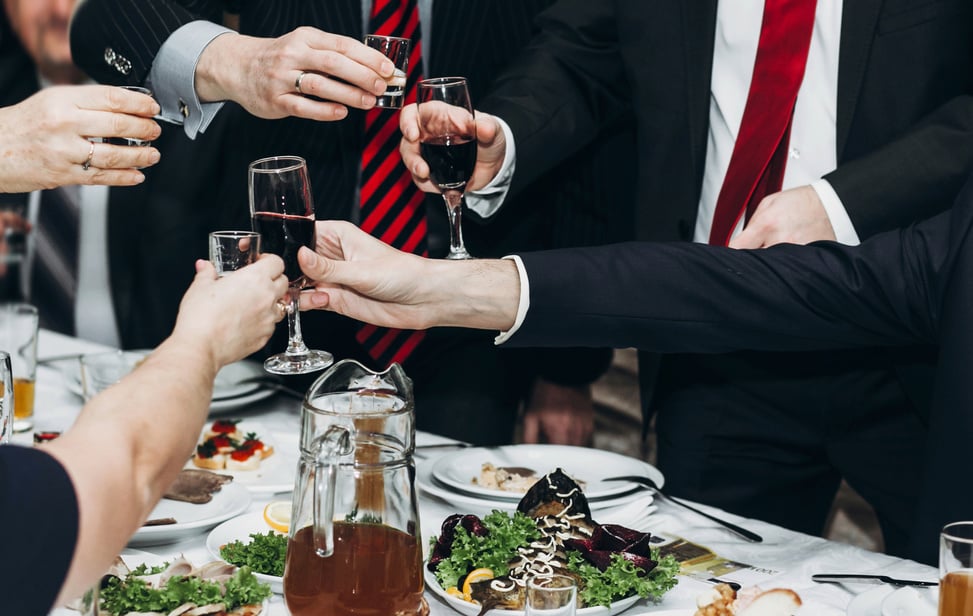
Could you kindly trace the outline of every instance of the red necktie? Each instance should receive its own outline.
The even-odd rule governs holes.
[[[401,159],[398,148],[401,134],[398,128],[399,113],[376,108],[366,112],[365,129],[365,146],[362,154],[361,229],[402,250],[426,256],[427,224],[425,214],[424,194],[416,188]],[[407,77],[407,85],[404,104],[415,103],[417,82],[420,78],[422,60],[417,0],[375,0],[372,5],[369,33],[408,38],[412,40]],[[356,333],[356,338],[380,366],[384,367],[394,362],[402,363],[418,345],[425,335],[422,331],[389,329],[363,324]]]
[[[741,124],[724,181],[717,200],[709,241],[713,245],[727,245],[734,229],[743,215],[748,219],[762,198],[781,189],[786,164],[790,133],[796,99],[804,75],[813,28],[816,0],[766,0],[752,80]]]

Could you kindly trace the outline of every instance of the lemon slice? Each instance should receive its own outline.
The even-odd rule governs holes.
[[[472,600],[471,595],[471,584],[477,582],[495,577],[494,572],[488,568],[477,568],[470,572],[465,579],[462,586],[462,593],[466,596],[468,601]]]
[[[289,532],[291,513],[291,501],[274,501],[267,504],[263,511],[263,517],[265,521],[272,529],[285,534]]]

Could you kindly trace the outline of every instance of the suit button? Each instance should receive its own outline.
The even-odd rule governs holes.
[[[120,73],[124,75],[128,75],[131,72],[132,68],[131,62],[126,58],[109,47],[106,47],[104,53],[104,61]]]

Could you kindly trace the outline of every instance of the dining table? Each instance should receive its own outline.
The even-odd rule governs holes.
[[[929,566],[782,528],[759,520],[740,517],[718,509],[693,503],[704,511],[758,533],[764,539],[759,543],[747,541],[708,519],[660,499],[654,499],[652,514],[646,518],[648,527],[638,529],[665,536],[681,538],[705,547],[726,559],[750,566],[721,578],[766,589],[787,588],[796,592],[803,602],[797,616],[845,615],[854,598],[866,592],[876,593],[882,587],[888,594],[896,590],[893,586],[864,583],[817,583],[811,577],[818,573],[882,574],[898,578],[937,581],[939,572]],[[76,384],[75,359],[83,353],[111,350],[105,346],[41,329],[39,339],[34,431],[67,431],[83,404]],[[213,418],[231,417],[265,426],[284,460],[296,461],[302,402],[297,396],[271,391],[244,399],[240,406],[213,411]],[[717,579],[680,576],[678,584],[659,601],[639,600],[624,613],[629,615],[660,614],[667,616],[693,616],[699,596],[708,593]],[[474,513],[481,515],[489,511],[489,502],[480,507],[460,507],[417,487],[418,495],[421,543],[427,552],[429,538],[438,535],[442,520],[454,513]],[[210,528],[205,528],[153,545],[139,544],[136,548],[169,560],[181,555],[198,565],[215,559],[205,545]],[[439,456],[449,453],[452,440],[436,434],[417,432],[415,462],[419,474]],[[268,502],[291,499],[286,484],[278,491],[252,492],[250,504],[242,515],[260,515]],[[427,587],[426,594],[431,616],[453,616],[459,613]],[[269,603],[269,616],[282,616],[289,613],[282,597],[274,594]],[[31,445],[32,432],[16,433],[11,442]],[[77,612],[57,607],[50,616],[69,616]],[[796,494],[793,506],[800,506],[800,498]],[[442,443],[442,449],[428,446]]]

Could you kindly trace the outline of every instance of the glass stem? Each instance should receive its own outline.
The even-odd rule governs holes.
[[[289,356],[299,356],[308,354],[308,349],[303,340],[300,321],[299,301],[301,289],[300,286],[290,286],[288,289],[289,302],[288,313],[288,345],[285,353]]]
[[[466,255],[467,253],[464,243],[462,231],[462,206],[463,192],[456,190],[447,190],[443,192],[443,197],[446,203],[448,216],[450,224],[450,256],[461,255]]]

